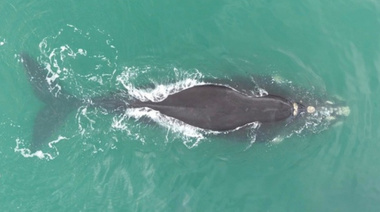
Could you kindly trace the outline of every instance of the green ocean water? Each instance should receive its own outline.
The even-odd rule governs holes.
[[[263,1],[259,0],[203,1],[150,1],[146,0],[114,1],[41,1],[0,0],[0,211],[380,211],[380,205],[380,129],[379,98],[380,64],[380,2],[368,0],[324,1]],[[250,144],[250,140],[232,136],[225,139],[211,135],[203,137],[197,132],[173,126],[104,113],[99,109],[81,107],[71,113],[38,155],[28,152],[34,125],[34,119],[44,104],[35,96],[27,78],[19,56],[20,52],[27,52],[45,66],[49,65],[66,91],[79,98],[94,97],[121,89],[154,96],[154,91],[147,89],[154,84],[165,91],[208,77],[232,81],[237,78],[248,78],[255,74],[277,75],[289,81],[289,85],[326,93],[328,97],[341,99],[352,110],[349,116],[316,132],[302,132],[298,135],[289,136],[279,143],[267,142]]]

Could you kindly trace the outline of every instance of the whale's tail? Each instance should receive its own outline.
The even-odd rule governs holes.
[[[54,80],[49,80],[54,76],[47,69],[26,53],[21,53],[20,55],[21,61],[24,66],[26,73],[31,84],[35,95],[45,104],[38,113],[34,121],[34,126],[31,144],[31,148],[33,151],[40,147],[53,133],[64,121],[68,114],[77,108],[81,102],[80,100],[68,94],[62,89],[59,86]]]

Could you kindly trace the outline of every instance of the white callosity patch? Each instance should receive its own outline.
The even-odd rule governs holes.
[[[307,111],[306,109],[307,113],[311,114],[315,112],[315,107],[313,106],[307,106]]]

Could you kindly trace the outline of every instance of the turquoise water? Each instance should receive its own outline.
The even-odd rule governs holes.
[[[282,2],[253,0],[172,2],[174,1],[47,1],[1,1],[0,7],[0,104],[0,211],[380,211],[379,125],[380,35],[380,4],[375,1],[290,1]],[[121,115],[106,114],[100,109],[81,107],[67,118],[39,153],[28,152],[36,115],[43,105],[34,94],[18,57],[20,52],[27,52],[46,66],[50,66],[63,88],[78,98],[88,98],[123,89],[140,98],[153,98],[165,93],[194,84],[208,78],[224,79],[231,82],[236,78],[247,78],[259,74],[280,76],[288,82],[289,87],[297,86],[326,94],[327,99],[341,99],[351,110],[350,115],[333,124],[323,125],[326,121],[319,122],[315,131],[285,132],[281,142],[252,143],[254,135],[245,139],[235,136],[224,138],[205,134],[189,127],[176,124],[152,114],[147,119],[135,111]]]

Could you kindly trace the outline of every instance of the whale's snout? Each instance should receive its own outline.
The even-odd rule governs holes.
[[[306,112],[310,115],[314,115],[321,116],[325,119],[331,121],[335,120],[349,116],[351,111],[350,110],[349,106],[342,104],[336,104],[330,101],[326,101],[325,104],[316,107],[311,105],[307,106]]]

